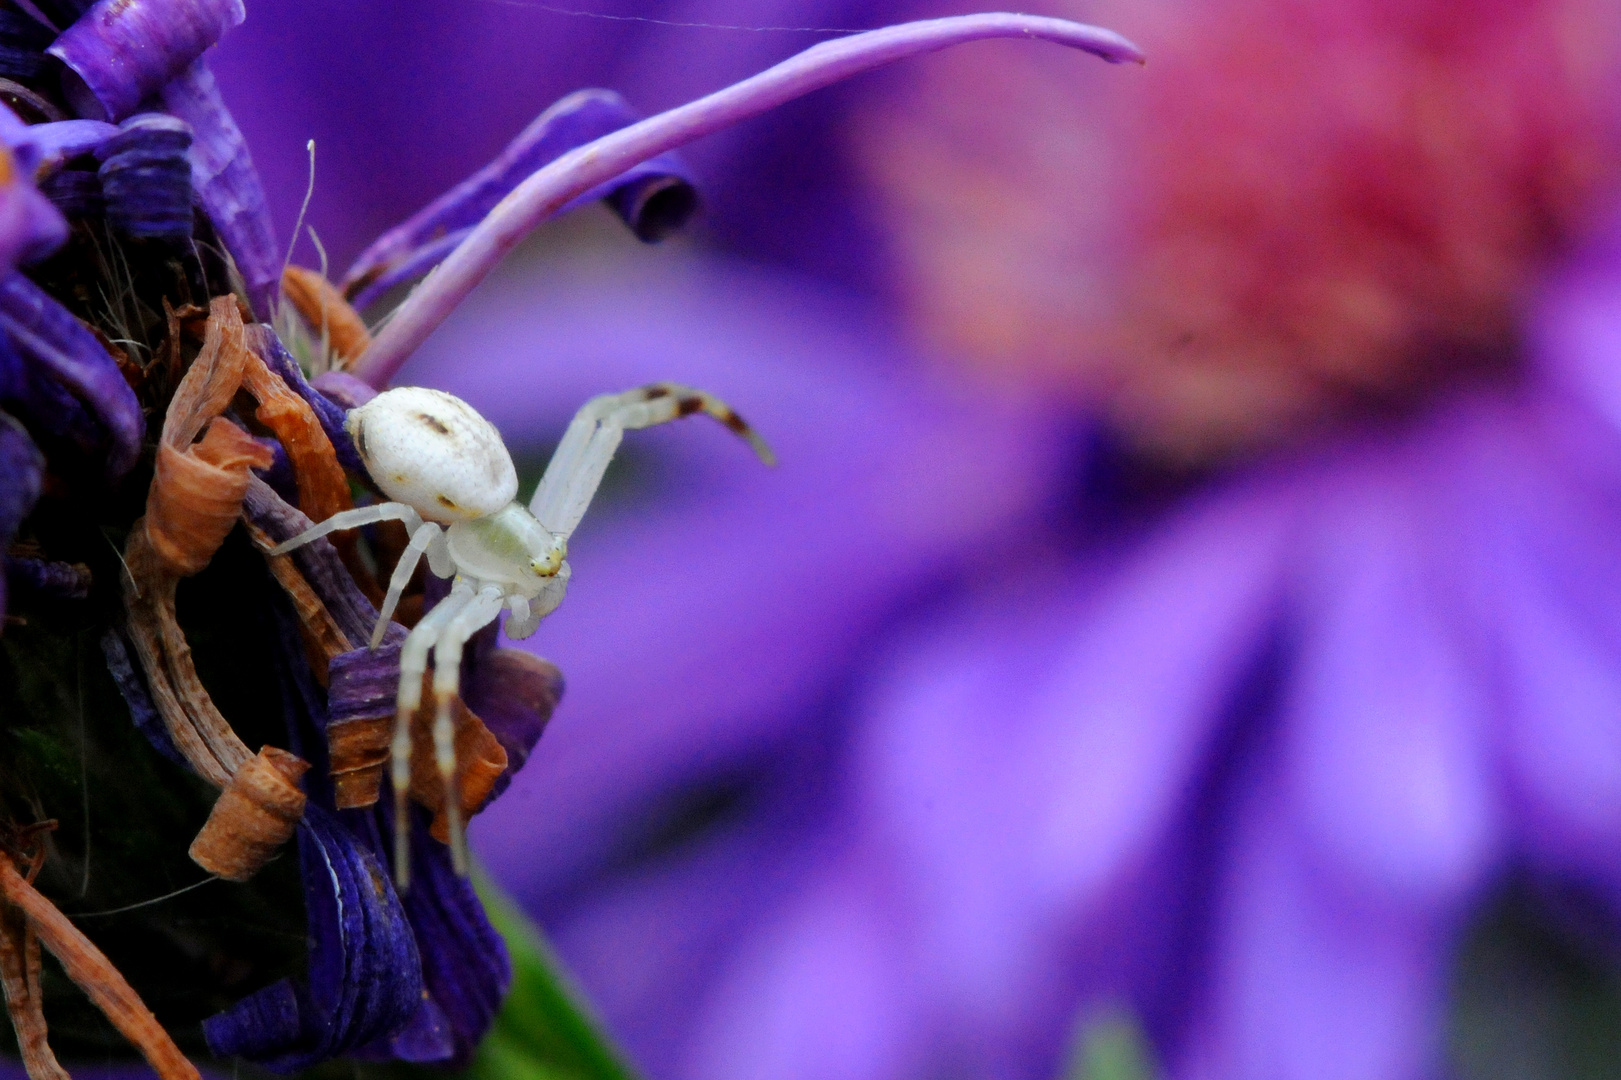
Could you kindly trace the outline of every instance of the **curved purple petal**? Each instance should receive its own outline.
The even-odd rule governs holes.
[[[929,991],[922,962],[905,947],[905,914],[880,879],[869,873],[840,873],[838,868],[791,899],[762,926],[731,963],[692,1034],[675,1044],[689,1043],[688,1059],[665,1073],[683,1080],[732,1080],[765,1076],[788,1080],[835,1076],[852,1080],[874,1080],[931,1073],[928,1049],[934,1019],[925,1003]]]
[[[1303,489],[1286,481],[1214,493],[1163,523],[1135,550],[1078,564],[1024,562],[1021,572],[1000,577],[967,611],[953,611],[877,679],[872,700],[859,709],[854,809],[869,847],[869,873],[888,872],[904,880],[910,907],[908,927],[942,1034],[986,1075],[1047,1075],[1056,1073],[1073,1009],[1081,1002],[1130,995],[1165,971],[1181,895],[1196,885],[1190,863],[1167,869],[1215,754],[1226,743],[1275,640],[1292,545],[1297,535]]]
[[[82,117],[118,122],[137,110],[142,102],[179,76],[225,33],[246,18],[242,0],[99,0],[49,47],[48,52],[65,62],[69,70],[63,77],[64,92]]]
[[[9,5],[0,9],[0,77],[14,81],[28,83],[43,76],[53,62],[44,52],[56,36],[53,30],[26,13]]]
[[[374,398],[379,393],[376,389],[345,372],[333,370],[318,374],[312,381],[312,386],[345,411],[357,408]]]
[[[1287,797],[1252,773],[1243,783],[1251,787],[1239,807],[1230,863],[1219,886],[1207,988],[1193,1009],[1192,1029],[1169,1074],[1179,1080],[1224,1080],[1236,1077],[1266,1077],[1270,1080],[1435,1080],[1443,1070],[1443,1026],[1449,961],[1462,911],[1363,903],[1356,891],[1338,891],[1317,872],[1315,856],[1297,830]]]
[[[1408,904],[1454,905],[1471,894],[1502,856],[1502,816],[1488,750],[1495,721],[1477,657],[1469,656],[1467,608],[1454,572],[1460,523],[1448,510],[1434,458],[1455,427],[1442,415],[1428,432],[1381,451],[1354,452],[1319,481],[1327,491],[1307,542],[1295,615],[1301,640],[1284,707],[1287,768],[1305,831],[1328,875],[1339,875],[1369,897],[1386,897]]]
[[[1483,412],[1475,423],[1488,434],[1457,459],[1446,483],[1467,531],[1459,565],[1470,587],[1471,615],[1490,659],[1503,714],[1495,734],[1517,840],[1536,865],[1584,879],[1621,896],[1621,640],[1612,615],[1621,601],[1621,580],[1611,550],[1621,511],[1621,484],[1616,484],[1618,449],[1611,441],[1607,463],[1590,440],[1570,437],[1581,428],[1598,426],[1562,401],[1544,409],[1530,403]]]
[[[820,44],[749,79],[581,146],[525,179],[397,310],[352,371],[378,388],[386,386],[402,364],[524,236],[576,198],[642,162],[843,79],[897,61],[971,41],[1003,37],[1048,41],[1085,51],[1113,63],[1143,59],[1137,47],[1111,31],[1054,18],[996,13],[918,21],[856,34]]]
[[[404,907],[418,941],[424,988],[449,1030],[451,1049],[447,1063],[453,1066],[465,1064],[492,1022],[511,981],[511,963],[503,940],[491,925],[469,879],[454,873],[446,847],[428,836],[425,815],[416,812],[413,824],[411,887],[404,896]],[[420,1034],[420,1030],[400,1033],[408,1038]],[[402,1043],[396,1052],[409,1049]]]
[[[45,460],[21,424],[4,412],[0,410],[0,570],[4,569],[4,554],[22,521],[32,509],[42,489]],[[5,575],[0,572],[0,615],[4,615],[6,596]]]
[[[89,594],[92,578],[89,568],[84,564],[74,564],[28,557],[12,557],[7,564],[5,574],[10,588],[53,599],[84,600]]]
[[[121,477],[135,464],[144,434],[144,418],[137,399],[113,359],[84,325],[21,273],[13,272],[0,279],[0,326],[27,362],[81,400],[106,430],[109,444],[104,472],[111,480]]]
[[[204,60],[198,59],[161,88],[161,99],[166,110],[190,124],[194,138],[191,152],[192,182],[198,198],[242,276],[255,315],[264,322],[271,318],[278,294],[283,255],[276,242],[263,187],[239,128],[225,105]]]
[[[362,306],[394,285],[429,269],[453,250],[488,212],[529,175],[567,151],[643,119],[620,95],[603,89],[577,90],[548,108],[530,124],[494,160],[368,247],[344,275],[343,285],[357,306]],[[642,239],[657,239],[679,227],[697,204],[685,167],[675,154],[662,154],[574,200],[567,209],[606,197]],[[656,207],[647,197],[655,184],[667,200]],[[686,198],[668,184],[675,183]]]
[[[128,646],[120,630],[111,627],[102,635],[101,646],[108,670],[128,708],[135,726],[156,750],[175,764],[190,769],[189,764],[174,743],[165,722],[152,700],[142,675],[138,673],[131,659]]]
[[[104,217],[106,206],[100,179],[96,172],[87,169],[67,168],[50,173],[39,184],[40,193],[67,219]]]
[[[212,1052],[223,1057],[241,1056],[282,1074],[295,1072],[367,1044],[400,1029],[420,1007],[423,988],[418,947],[408,918],[374,853],[329,812],[311,802],[299,829],[299,854],[310,933],[309,970],[304,979],[275,982],[204,1022],[204,1033]]]
[[[94,454],[106,443],[105,429],[92,416],[83,403],[45,370],[25,359],[4,334],[0,332],[0,402],[35,432],[67,440],[88,455]]]
[[[563,692],[562,674],[553,666],[526,651],[492,647],[496,635],[494,626],[479,634],[464,662],[463,694],[469,708],[478,715],[507,754],[508,766],[493,786],[486,803],[501,796],[528,759],[548,725]]]

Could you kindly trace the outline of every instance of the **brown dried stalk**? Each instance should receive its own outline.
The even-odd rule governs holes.
[[[38,1012],[38,942],[51,952],[74,983],[81,988],[108,1020],[140,1051],[162,1080],[201,1080],[198,1071],[182,1053],[117,969],[53,904],[33,887],[31,879],[39,864],[34,860],[26,877],[19,872],[10,854],[0,851],[0,909],[9,925],[20,916],[36,942],[31,964],[25,946],[22,958],[25,1022],[17,1029],[32,1080],[61,1080],[67,1075],[44,1044],[44,1019]],[[12,979],[5,980],[8,1006],[16,1023]],[[38,1036],[32,1059],[28,1044]],[[37,1056],[42,1046],[44,1057]],[[35,1072],[36,1063],[43,1071]]]
[[[153,700],[177,749],[197,772],[215,786],[225,788],[236,769],[253,756],[212,702],[196,673],[189,646],[175,616],[175,591],[178,580],[152,550],[141,528],[132,529],[124,558],[129,571],[123,582],[130,638],[146,675]]]
[[[317,272],[289,264],[282,273],[282,296],[292,304],[312,332],[324,337],[332,353],[340,363],[335,365],[340,371],[363,353],[371,344],[371,336],[363,321],[340,291]]]
[[[58,1062],[48,1043],[48,1031],[42,1008],[43,1003],[40,986],[41,951],[37,935],[21,910],[0,903],[0,980],[25,1070],[32,1080],[70,1080],[69,1075]]]
[[[25,1069],[31,1080],[71,1080],[57,1061],[49,1045],[40,984],[41,952],[37,935],[21,910],[0,901],[0,982]],[[31,849],[23,876],[31,884],[43,863],[44,846],[31,842],[31,837],[18,845]],[[55,825],[54,821],[23,830],[25,834],[44,830]]]

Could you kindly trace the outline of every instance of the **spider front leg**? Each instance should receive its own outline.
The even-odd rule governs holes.
[[[370,642],[373,649],[379,646],[394,611],[419,559],[427,552],[432,570],[440,577],[449,577],[455,572],[439,525],[423,521],[418,511],[406,503],[388,502],[341,512],[271,549],[270,556],[279,556],[331,533],[386,521],[401,521],[411,534],[411,541],[396,567]]]
[[[337,513],[293,538],[281,543],[268,553],[272,556],[279,556],[331,533],[385,521],[402,521],[413,534],[423,523],[418,512],[411,506],[398,502],[387,502],[380,504],[357,508]]]
[[[456,770],[454,708],[458,694],[462,651],[470,637],[498,617],[506,601],[505,591],[499,586],[487,585],[444,626],[434,647],[434,676],[435,718],[432,730],[436,764],[445,788],[445,804],[453,867],[458,874],[465,875],[468,871],[465,835],[461,818],[460,794],[455,781]]]
[[[454,573],[454,566],[441,527],[433,522],[421,522],[419,517],[409,543],[396,565],[370,641],[370,649],[378,648],[386,632],[387,627],[418,562],[424,553],[428,554],[430,569],[439,577],[451,577]]]
[[[476,597],[472,585],[458,578],[447,596],[421,619],[405,640],[400,652],[400,676],[397,694],[396,726],[391,747],[391,774],[395,805],[395,879],[402,889],[408,887],[410,875],[410,831],[408,803],[411,774],[411,720],[421,703],[422,682],[427,669],[428,656],[446,627]]]
[[[735,411],[711,394],[678,384],[658,383],[619,394],[601,396],[586,403],[573,418],[530,502],[529,511],[550,531],[566,539],[577,527],[626,431],[648,427],[702,412],[709,415],[748,441],[761,461],[770,466],[776,461],[769,447]]]
[[[538,627],[540,621],[557,608],[565,597],[572,570],[569,564],[565,561],[555,576],[549,580],[535,597],[526,597],[521,594],[513,594],[506,599],[511,613],[503,630],[508,639],[519,640],[531,636]]]

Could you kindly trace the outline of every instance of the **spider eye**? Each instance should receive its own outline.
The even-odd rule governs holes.
[[[530,567],[536,576],[544,578],[554,577],[560,570],[564,557],[564,552],[558,547],[551,547],[543,555],[530,560]]]

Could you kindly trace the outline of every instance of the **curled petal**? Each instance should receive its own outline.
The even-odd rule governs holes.
[[[306,797],[297,784],[311,765],[289,752],[267,745],[234,773],[189,849],[191,859],[212,874],[231,881],[249,881],[292,835],[304,813]]]
[[[207,565],[237,520],[250,477],[249,468],[266,468],[273,462],[270,452],[261,444],[225,418],[214,418],[202,440],[184,453],[165,443],[159,447],[155,479],[151,489],[145,524],[148,541],[167,569],[181,576],[195,575]]]
[[[507,765],[490,790],[486,801],[492,801],[504,792],[523,765],[544,731],[563,693],[563,678],[556,666],[527,652],[509,648],[491,648],[479,652],[474,659],[470,676],[464,683],[467,704],[483,721],[505,752]]]
[[[309,970],[303,981],[282,980],[246,998],[204,1022],[204,1034],[215,1055],[245,1057],[277,1072],[292,1073],[389,1036],[403,1027],[418,1009],[424,993],[418,947],[407,915],[374,854],[331,813],[311,803],[299,831],[299,850],[311,944]]]
[[[285,381],[273,374],[258,356],[250,354],[244,369],[244,388],[260,402],[255,417],[274,431],[291,459],[298,487],[301,508],[315,520],[323,520],[352,506],[348,483],[339,465],[333,445],[326,435],[318,418],[306,400],[290,389]]]
[[[581,146],[534,173],[511,193],[398,309],[353,371],[375,387],[385,386],[405,360],[509,251],[530,231],[582,195],[647,160],[832,83],[897,60],[974,40],[999,37],[1043,39],[1087,51],[1113,62],[1142,59],[1138,48],[1110,31],[1053,18],[1007,14],[981,14],[908,23],[822,43],[754,77]]]
[[[98,175],[104,199],[107,222],[112,229],[127,236],[185,241],[192,237],[192,182],[189,153],[193,138],[190,127],[182,120],[156,112],[132,116],[122,124],[120,133],[97,146],[95,153],[101,163]]]
[[[52,172],[40,182],[39,191],[63,217],[71,219],[102,217],[107,211],[100,178],[97,173],[86,169],[72,168]]]
[[[9,588],[20,588],[26,592],[58,599],[82,600],[88,597],[92,582],[92,575],[88,565],[81,563],[70,563],[32,558],[11,558],[6,567],[6,580]]]
[[[105,469],[111,479],[122,477],[137,460],[145,423],[138,401],[111,356],[84,325],[52,298],[21,274],[13,272],[0,279],[0,326],[27,362],[83,402],[93,416],[104,426],[110,440]]]
[[[494,160],[402,224],[384,234],[358,257],[343,279],[345,292],[361,307],[397,283],[428,270],[462,242],[474,226],[529,175],[566,152],[643,119],[622,97],[608,90],[589,89],[574,92],[548,108],[522,132]],[[656,240],[680,227],[696,207],[696,197],[683,163],[672,154],[663,154],[642,163],[574,199],[566,209],[605,197],[641,239]]]
[[[201,58],[162,88],[161,97],[165,109],[189,124],[195,137],[191,150],[192,183],[201,204],[245,282],[255,317],[267,321],[273,312],[283,258],[274,236],[263,186],[239,128],[223,102],[214,79]]]
[[[117,122],[135,112],[143,101],[177,78],[230,28],[242,23],[246,13],[241,0],[99,0],[46,50],[69,67],[63,78],[64,91],[80,116]]]
[[[395,715],[399,673],[399,653],[404,634],[398,634],[377,649],[359,648],[333,658],[330,667],[327,734],[335,803],[340,810],[374,805],[379,800],[383,769],[388,760]]]

